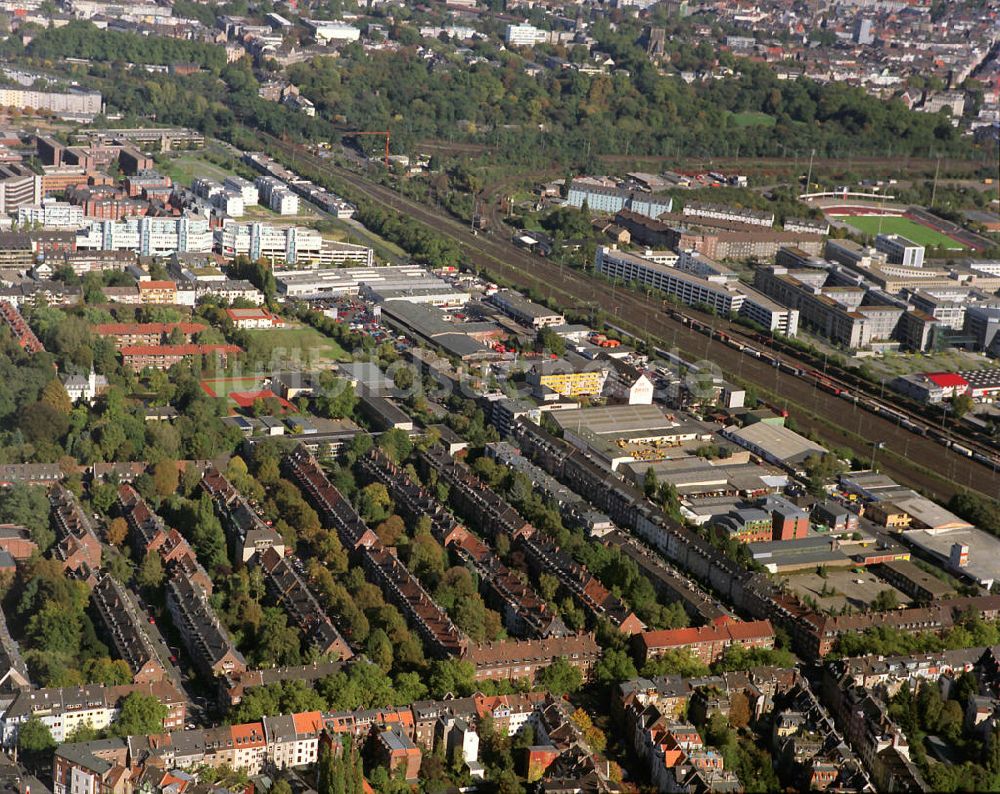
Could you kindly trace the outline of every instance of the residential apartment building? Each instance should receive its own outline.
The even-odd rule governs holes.
[[[611,215],[627,210],[645,217],[654,219],[665,213],[671,212],[673,200],[669,197],[660,198],[649,193],[599,185],[573,179],[568,188],[566,201],[570,206],[581,208],[585,205],[590,212]]]
[[[72,493],[61,485],[57,485],[49,494],[52,522],[56,534],[57,542],[52,552],[55,559],[60,560],[64,571],[92,583],[91,578],[101,565],[102,545],[87,514]]]
[[[178,294],[176,282],[167,280],[140,280],[137,284],[141,304],[168,305],[176,305]]]
[[[5,300],[0,300],[0,319],[10,331],[14,339],[23,350],[29,353],[35,353],[44,351],[44,347],[18,309],[14,304]]]
[[[189,357],[204,356],[218,358],[223,365],[230,356],[241,353],[242,349],[235,345],[223,344],[184,344],[168,345],[134,346],[122,346],[120,351],[124,365],[136,371],[140,371],[148,367],[156,369],[167,369]]]
[[[77,729],[88,725],[99,732],[106,729],[118,718],[122,700],[134,692],[152,696],[168,709],[163,722],[164,731],[183,729],[187,712],[187,697],[168,681],[117,686],[98,684],[60,688],[45,688],[20,692],[14,695],[0,715],[0,730],[4,747],[15,746],[20,726],[33,717],[41,721],[49,730],[57,743],[63,743]]]
[[[711,664],[722,658],[728,648],[733,647],[770,649],[774,647],[774,629],[768,620],[746,622],[731,621],[720,625],[643,632],[635,636],[634,643],[644,662],[674,650],[687,650],[705,664]]]
[[[167,675],[165,661],[159,657],[147,632],[148,619],[140,609],[131,593],[110,575],[104,574],[98,580],[92,592],[91,602],[103,625],[104,633],[120,658],[127,662],[132,672],[134,683],[152,683],[164,680]]]
[[[593,634],[579,633],[535,639],[511,639],[471,646],[463,658],[474,665],[476,672],[476,680],[520,680],[535,681],[537,674],[560,658],[580,671],[584,681],[588,680],[593,667],[600,657],[601,650]]]
[[[246,564],[269,549],[274,549],[282,558],[285,553],[285,542],[281,535],[263,520],[233,485],[215,467],[206,469],[199,486],[212,498],[213,505],[227,536],[234,564]]]
[[[0,217],[16,212],[22,207],[37,205],[41,202],[42,197],[41,184],[41,177],[25,165],[14,163],[0,163]],[[7,92],[5,88],[0,88],[0,105],[5,105],[4,96]]]
[[[210,677],[239,673],[247,668],[246,662],[216,615],[203,590],[185,574],[179,572],[168,580],[166,587],[167,609],[193,660],[202,673]]]
[[[723,275],[701,277],[630,254],[599,245],[595,259],[595,271],[611,279],[642,284],[672,295],[687,305],[706,305],[720,316],[741,315],[770,331],[790,336],[798,334],[799,310],[782,307],[756,290],[738,283]]]
[[[731,222],[764,227],[773,227],[775,220],[774,212],[765,212],[723,205],[698,202],[686,202],[681,211],[683,215],[698,218],[707,218]]]
[[[128,346],[156,346],[166,343],[175,332],[181,334],[186,342],[190,342],[194,336],[208,328],[204,324],[193,322],[153,322],[149,323],[103,323],[93,326],[94,333],[100,337],[113,337],[118,349]]]
[[[299,197],[293,193],[289,186],[280,180],[270,176],[259,176],[255,181],[255,185],[259,192],[259,199],[265,206],[281,215],[296,215],[299,211]]]
[[[208,220],[197,216],[165,217],[144,216],[124,218],[120,220],[92,220],[77,233],[76,246],[78,250],[134,251],[143,256],[167,256],[174,253],[208,253],[212,251],[213,239]]]
[[[76,229],[84,224],[84,212],[82,207],[62,201],[50,200],[43,200],[42,204],[28,205],[19,207],[17,211],[17,221],[19,226],[23,228],[36,224],[48,228],[67,228]]]
[[[101,93],[88,91],[47,92],[4,85],[0,90],[0,106],[20,110],[46,111],[61,118],[69,120],[90,120],[102,112],[103,100]]]
[[[253,261],[267,261],[270,265],[335,266],[371,266],[375,263],[372,249],[365,246],[326,241],[318,231],[303,227],[277,227],[264,223],[241,223],[229,222],[215,232],[215,249],[229,259],[243,254]]]
[[[325,611],[303,577],[296,569],[291,558],[286,558],[273,547],[260,554],[258,561],[265,574],[265,582],[269,596],[284,610],[289,617],[291,624],[297,627],[308,645],[314,649],[319,656],[346,659],[353,657],[353,652]]]
[[[541,43],[547,40],[549,35],[548,31],[541,30],[534,26],[529,24],[508,24],[505,34],[505,41],[509,46],[532,47],[537,43]]]

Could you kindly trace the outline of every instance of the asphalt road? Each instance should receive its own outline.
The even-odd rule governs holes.
[[[875,441],[884,444],[876,453],[878,467],[902,484],[919,489],[933,498],[946,502],[955,492],[969,489],[993,497],[1000,496],[1000,474],[951,451],[932,439],[915,434],[821,390],[801,378],[786,373],[690,329],[666,315],[659,302],[630,289],[612,287],[592,277],[525,252],[505,240],[487,234],[473,235],[466,225],[350,171],[328,163],[293,145],[271,138],[273,144],[295,158],[365,193],[369,198],[394,211],[403,212],[456,242],[471,264],[523,288],[530,288],[567,308],[601,307],[615,324],[640,335],[654,337],[663,347],[678,349],[679,354],[690,360],[708,359],[716,363],[727,376],[760,385],[788,406],[800,428],[812,431],[830,445],[851,448],[859,459],[870,459]]]

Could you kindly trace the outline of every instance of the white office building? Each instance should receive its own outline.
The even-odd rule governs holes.
[[[18,207],[17,222],[22,229],[36,224],[45,228],[54,228],[73,229],[81,227],[84,223],[84,214],[83,207],[66,202],[47,199],[40,204]]]
[[[509,24],[506,31],[505,40],[509,46],[525,46],[530,47],[548,40],[549,35],[547,31],[542,30],[532,25],[526,24]]]
[[[600,245],[595,256],[595,271],[617,281],[643,284],[675,297],[685,304],[709,306],[719,316],[741,315],[770,331],[790,336],[797,335],[799,312],[779,305],[758,291],[739,283],[730,271],[711,273],[707,265],[703,268],[695,268],[692,260],[691,267],[707,274],[699,275]],[[702,264],[712,262],[702,259]]]
[[[134,251],[144,256],[164,256],[176,253],[209,253],[212,249],[213,238],[207,219],[196,216],[168,217],[146,217],[126,218],[118,221],[106,220],[91,220],[78,231],[76,240],[77,250]]]
[[[875,249],[885,253],[890,264],[897,264],[906,267],[918,268],[923,266],[925,247],[897,234],[878,234],[875,240]]]
[[[241,195],[245,206],[253,206],[258,204],[259,200],[259,195],[257,187],[248,180],[234,175],[226,177],[223,183],[223,187],[229,190],[237,192]]]

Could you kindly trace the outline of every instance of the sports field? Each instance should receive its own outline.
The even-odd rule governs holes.
[[[955,240],[930,228],[905,217],[868,215],[870,216],[846,216],[842,218],[844,222],[858,230],[873,237],[880,233],[900,235],[920,245],[931,247],[939,247],[957,250],[963,250],[964,246]]]
[[[201,387],[209,396],[229,399],[229,393],[251,391],[260,388],[260,378],[256,377],[222,377],[224,378],[205,379],[200,382]],[[231,405],[235,405],[234,401],[230,400]]]

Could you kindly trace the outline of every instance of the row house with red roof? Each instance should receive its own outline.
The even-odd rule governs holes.
[[[133,322],[129,323],[102,323],[94,326],[94,333],[100,337],[112,337],[118,349],[128,346],[152,346],[166,343],[175,331],[181,334],[186,342],[190,342],[195,335],[207,329],[205,324],[194,322],[150,322],[144,323]]]
[[[28,353],[44,352],[44,346],[34,333],[18,309],[11,303],[7,301],[0,301],[0,318],[9,329],[19,346]]]
[[[775,632],[769,620],[747,622],[729,621],[716,625],[642,632],[633,639],[643,663],[673,650],[686,650],[706,664],[710,664],[722,658],[728,648],[733,647],[770,649],[774,647]]]
[[[224,366],[230,357],[243,351],[239,346],[230,344],[189,344],[137,345],[128,345],[120,348],[123,364],[134,371],[140,371],[149,368],[165,370],[186,359],[201,356],[217,359]]]
[[[84,580],[93,586],[94,582],[94,573],[100,568],[102,548],[99,540],[87,515],[71,492],[59,484],[51,491],[49,496],[53,524],[57,535],[57,543],[52,554],[62,563],[64,571]]]
[[[431,654],[439,659],[462,655],[468,647],[468,639],[454,624],[444,609],[434,601],[417,578],[397,557],[394,551],[384,547],[378,537],[361,519],[357,512],[332,484],[315,459],[302,444],[283,460],[288,476],[300,486],[325,525],[336,529],[342,544],[363,568],[368,579],[380,588],[386,600],[399,608]]]
[[[147,503],[130,484],[121,484],[118,490],[118,508],[129,528],[129,540],[137,559],[142,560],[147,553],[154,552],[158,554],[164,569],[170,576],[183,575],[200,590],[210,596],[213,590],[211,578],[198,560],[194,550],[176,528],[168,528],[162,518],[150,510]]]

